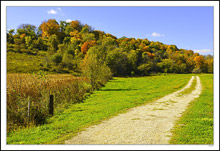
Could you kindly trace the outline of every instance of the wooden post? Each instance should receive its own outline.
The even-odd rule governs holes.
[[[30,101],[28,101],[28,122],[30,118]]]
[[[49,114],[53,116],[53,112],[54,110],[53,106],[54,102],[54,96],[52,95],[50,95],[49,106]]]

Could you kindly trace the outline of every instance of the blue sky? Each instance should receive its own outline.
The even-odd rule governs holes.
[[[202,54],[213,54],[213,7],[11,7],[7,6],[7,29],[17,29],[18,26],[24,23],[32,24],[38,27],[43,21],[50,19],[56,19],[57,21],[76,20],[82,21],[81,23],[90,25],[95,29],[104,31],[104,32],[112,34],[119,38],[123,36],[138,38],[146,38],[152,41],[159,41],[165,44],[175,44],[179,48],[193,50]]]

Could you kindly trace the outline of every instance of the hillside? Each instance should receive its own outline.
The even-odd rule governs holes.
[[[80,23],[82,22],[76,20],[71,22],[60,21],[59,23],[54,19],[50,19],[43,22],[38,28],[33,25],[25,24],[20,25],[16,31],[13,29],[7,32],[7,72],[12,73],[30,73],[42,70],[51,73],[71,73],[78,75],[82,73],[88,66],[96,66],[93,64],[100,64],[104,66],[105,70],[110,70],[113,76],[143,76],[158,72],[163,73],[213,73],[213,56],[205,56],[195,53],[191,50],[180,49],[175,45],[167,45],[160,42],[150,41],[147,39],[139,39],[123,37],[118,38],[111,34],[98,30],[94,30],[90,25]]]

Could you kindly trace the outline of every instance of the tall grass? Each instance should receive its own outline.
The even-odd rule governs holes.
[[[7,74],[7,132],[23,127],[41,124],[45,123],[48,116],[49,116],[48,111],[48,107],[49,95],[54,95],[54,109],[55,114],[62,112],[68,104],[74,103],[82,101],[86,94],[90,92],[91,88],[89,81],[84,78],[75,77],[70,75],[46,75],[40,71],[38,74]]]

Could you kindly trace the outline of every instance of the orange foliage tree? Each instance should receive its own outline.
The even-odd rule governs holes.
[[[77,20],[73,21],[70,23],[70,25],[71,27],[76,30],[80,31],[81,29],[80,30],[81,26],[81,23]]]
[[[155,56],[155,54],[148,52],[146,52],[150,59],[153,59]]]
[[[96,45],[96,41],[92,40],[93,41],[88,41],[84,42],[82,46],[81,47],[81,53],[82,51],[85,55],[86,54],[89,48]]]
[[[58,35],[60,28],[60,27],[56,20],[54,19],[49,19],[48,21],[44,21],[40,26],[40,27],[42,31],[42,37],[47,37],[48,39],[51,35],[55,34]]]
[[[203,56],[199,55],[200,56],[196,56],[195,55],[194,60],[196,67],[200,69],[204,63],[204,61],[205,61]]]

